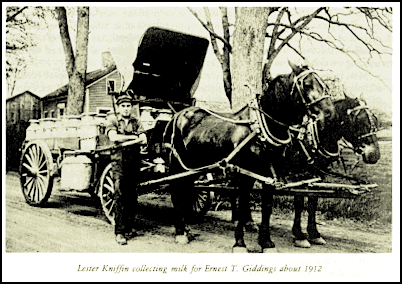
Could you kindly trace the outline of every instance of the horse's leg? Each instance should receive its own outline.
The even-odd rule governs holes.
[[[316,220],[316,211],[318,204],[318,197],[313,196],[315,197],[309,197],[308,200],[308,220],[307,231],[309,235],[309,237],[310,243],[320,245],[324,245],[327,243],[326,242],[321,236],[317,229]]]
[[[182,178],[179,180],[173,181],[169,186],[170,191],[171,195],[171,199],[173,204],[174,212],[173,217],[175,229],[175,242],[182,244],[188,244],[189,240],[188,232],[189,230],[186,225],[185,216],[189,216],[191,208],[191,199],[193,192],[193,180],[186,178]],[[177,173],[174,169],[179,168],[174,160],[171,164],[171,173]]]
[[[294,206],[295,214],[294,223],[292,229],[293,234],[295,237],[295,246],[298,247],[307,248],[311,247],[310,243],[308,242],[306,237],[301,228],[301,215],[304,209],[304,196],[295,195],[294,198]]]
[[[236,212],[235,231],[235,244],[232,249],[234,253],[248,253],[244,240],[244,229],[251,216],[250,215],[249,197],[250,195],[249,189],[252,184],[250,186],[251,180],[245,179],[240,181],[239,182],[239,189],[235,197],[239,197],[239,203],[235,202],[235,206],[232,211]]]
[[[261,193],[262,199],[262,205],[261,203],[262,211],[262,219],[259,232],[259,239],[258,241],[263,253],[273,252],[275,251],[269,250],[275,247],[275,245],[271,240],[270,235],[270,218],[272,213],[273,199],[273,194],[274,188],[268,185],[264,185]]]

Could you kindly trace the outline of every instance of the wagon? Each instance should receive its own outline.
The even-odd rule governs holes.
[[[148,139],[147,147],[141,150],[141,181],[138,188],[138,194],[143,194],[160,189],[170,181],[192,175],[201,177],[194,183],[198,190],[193,201],[193,216],[202,216],[209,210],[215,192],[230,191],[236,189],[221,181],[219,173],[233,172],[250,176],[261,182],[275,184],[276,195],[318,195],[324,197],[352,197],[368,191],[377,185],[352,185],[322,183],[316,178],[285,184],[276,184],[274,179],[258,175],[230,164],[230,159],[237,154],[235,150],[226,159],[203,170],[191,170],[169,176],[168,157],[169,150],[162,140],[166,125],[172,118],[174,113],[195,104],[193,96],[199,83],[201,71],[209,43],[208,39],[155,27],[151,27],[145,32],[140,42],[136,59],[133,64],[135,75],[128,88],[138,103],[136,111],[144,125]],[[114,182],[111,156],[116,149],[136,143],[136,140],[113,145],[105,134],[106,115],[91,113],[85,113],[80,116],[67,116],[59,120],[48,118],[32,121],[27,131],[26,139],[23,145],[20,166],[21,185],[23,194],[27,203],[33,206],[45,205],[51,194],[55,176],[61,176],[61,189],[88,193],[95,198],[99,198],[103,211],[110,222],[114,224]],[[111,93],[112,101],[115,94]]]

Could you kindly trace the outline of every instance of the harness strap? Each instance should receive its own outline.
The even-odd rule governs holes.
[[[210,110],[203,107],[198,107],[201,109],[214,116],[223,120],[228,121],[232,123],[239,124],[252,124],[253,122],[254,121],[248,120],[235,120],[221,116],[216,113],[215,113]]]

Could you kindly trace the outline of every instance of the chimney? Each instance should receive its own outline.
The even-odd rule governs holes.
[[[102,69],[105,69],[113,65],[115,65],[115,63],[112,56],[110,51],[104,51],[106,52],[102,52]]]

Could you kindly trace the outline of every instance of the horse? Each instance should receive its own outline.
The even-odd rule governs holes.
[[[269,165],[276,159],[280,158],[285,145],[290,142],[289,126],[300,122],[306,114],[318,121],[320,128],[324,129],[326,124],[335,117],[335,109],[327,93],[326,86],[316,72],[306,66],[298,66],[289,62],[292,72],[288,74],[276,76],[263,95],[235,113],[215,113],[206,109],[193,106],[176,113],[167,126],[163,138],[165,145],[171,148],[169,162],[169,173],[180,173],[191,170],[195,171],[208,170],[210,165],[218,165],[225,175],[233,178],[228,166],[229,162],[241,169],[245,176],[237,174],[234,178],[237,182],[239,200],[249,200],[249,191],[256,180],[248,174],[272,177]],[[169,184],[174,211],[175,241],[181,244],[187,244],[192,237],[185,221],[190,214],[192,201],[195,196],[193,177],[183,177]],[[263,191],[262,198],[263,210],[258,242],[261,247],[262,252],[268,252],[275,246],[270,237],[269,219],[272,213],[272,204],[273,196],[272,183],[267,182]],[[232,252],[248,252],[244,240],[244,227],[246,223],[248,202],[239,202],[239,220],[235,224],[235,243]],[[252,118],[257,116],[258,125]]]
[[[304,140],[309,153],[305,154],[305,150],[299,148],[299,143],[292,144],[293,149],[293,153],[289,154],[291,162],[285,163],[285,165],[293,165],[292,169],[286,169],[285,172],[294,172],[301,168],[306,169],[311,173],[319,174],[324,179],[325,173],[320,172],[320,169],[325,169],[335,160],[339,158],[340,149],[338,141],[342,138],[352,144],[355,152],[361,154],[365,163],[374,164],[380,159],[380,152],[377,138],[375,134],[378,128],[378,121],[374,114],[368,109],[367,104],[364,99],[353,99],[345,95],[345,99],[334,102],[336,113],[335,117],[325,129],[310,128],[310,132],[316,135],[315,140],[319,140],[309,149],[309,145],[314,144]],[[308,220],[307,231],[309,238],[302,232],[301,225],[301,214],[304,208],[304,197],[297,194],[294,198],[295,217],[292,231],[295,238],[295,246],[305,248],[311,247],[311,244],[324,245],[327,243],[321,236],[317,229],[315,217],[318,203],[318,196],[312,196],[308,197]],[[308,158],[313,159],[313,161],[307,162]]]

